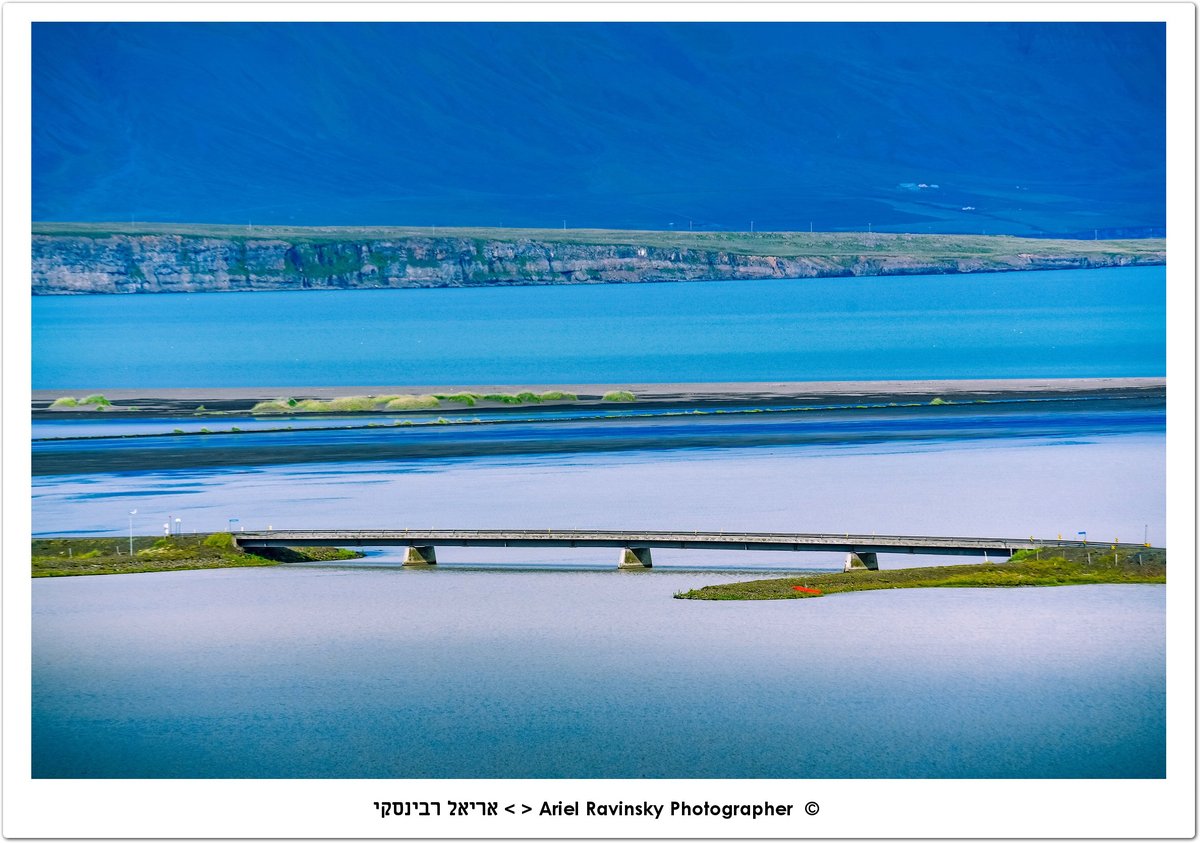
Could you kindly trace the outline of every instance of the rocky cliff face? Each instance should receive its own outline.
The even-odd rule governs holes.
[[[635,282],[947,273],[1034,269],[1053,269],[1164,263],[1164,253],[1130,255],[1094,253],[1076,255],[1023,253],[1001,256],[924,259],[902,254],[777,257],[691,249],[554,243],[525,239],[507,241],[433,237],[327,242],[169,235],[114,234],[105,236],[34,235],[32,249],[32,291],[34,295],[326,289],[440,287]]]

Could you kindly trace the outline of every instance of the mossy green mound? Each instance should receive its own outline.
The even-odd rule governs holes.
[[[618,402],[623,403],[636,401],[636,397],[632,392],[620,390],[608,391],[602,396],[602,400],[608,402]]]
[[[438,394],[434,396],[438,401],[445,401],[463,404],[466,406],[474,406],[478,401],[484,397],[480,394],[467,392],[461,392],[452,394]]]
[[[100,410],[112,406],[111,401],[101,394],[91,394],[81,399],[77,399],[72,396],[63,396],[55,400],[50,406],[51,409],[78,408],[93,408]]]
[[[437,398],[432,395],[403,395],[391,397],[383,407],[388,410],[432,409],[437,407],[439,403]]]
[[[257,403],[249,411],[255,414],[346,413],[437,409],[444,403],[473,407],[480,401],[510,405],[539,404],[552,401],[573,402],[579,400],[575,394],[559,391],[534,392],[481,394],[463,391],[445,394],[350,396],[325,399],[300,399],[283,397]],[[632,393],[609,393],[613,395],[629,395],[629,398],[607,398],[603,400],[633,400]],[[76,404],[60,404],[56,402],[54,406],[76,406]],[[74,398],[63,398],[58,401],[74,401]]]

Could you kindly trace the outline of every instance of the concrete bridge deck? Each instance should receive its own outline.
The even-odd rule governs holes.
[[[577,530],[411,530],[282,530],[235,533],[236,543],[245,548],[321,546],[360,547],[385,546],[407,546],[409,550],[405,564],[435,564],[435,546],[490,547],[621,547],[620,567],[650,567],[650,548],[843,552],[848,554],[847,567],[876,568],[878,553],[996,556],[1006,557],[1025,548],[1110,548],[1113,543],[1034,538],[996,538],[800,533],[687,532]],[[1118,550],[1146,550],[1142,544],[1118,543]]]

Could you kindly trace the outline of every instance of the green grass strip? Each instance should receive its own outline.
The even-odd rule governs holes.
[[[803,599],[839,593],[888,589],[961,587],[978,588],[1075,585],[1109,583],[1165,583],[1165,549],[1114,552],[1110,546],[1101,545],[1091,551],[1073,548],[1020,552],[1006,562],[873,571],[859,570],[843,573],[823,573],[713,585],[674,594],[679,599],[715,600],[760,600]],[[797,586],[819,590],[819,595],[794,590]]]

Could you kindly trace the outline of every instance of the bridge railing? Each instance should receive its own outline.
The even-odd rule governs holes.
[[[238,534],[238,542],[329,539],[332,543],[347,540],[365,542],[375,539],[394,541],[410,538],[414,541],[541,540],[548,542],[579,540],[623,542],[671,542],[862,546],[879,546],[943,548],[949,547],[1022,549],[1031,547],[1102,548],[1114,545],[1120,549],[1147,549],[1144,544],[1054,539],[1039,537],[920,536],[887,534],[747,532],[719,531],[636,531],[590,529],[489,529],[481,530],[404,528],[388,530],[280,530],[243,532]]]

